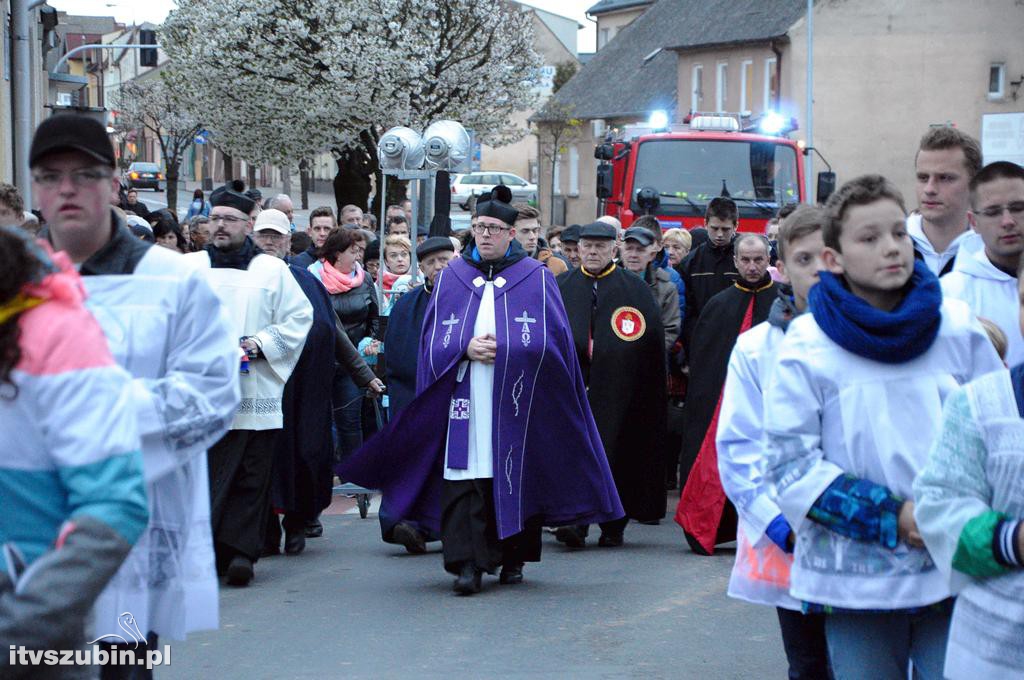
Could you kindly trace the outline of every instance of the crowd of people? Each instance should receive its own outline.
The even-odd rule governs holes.
[[[414,229],[407,205],[388,206],[382,226],[356,206],[314,208],[305,231],[296,228],[290,197],[263,195],[237,181],[194,197],[182,222],[169,210],[151,211],[117,180],[115,155],[103,126],[69,113],[47,119],[36,132],[29,157],[41,221],[28,219],[15,189],[0,185],[0,419],[8,447],[1,463],[0,638],[30,649],[76,649],[99,637],[110,650],[135,653],[110,636],[125,611],[150,644],[219,626],[218,588],[250,585],[261,557],[298,554],[325,530],[319,518],[339,481],[381,492],[381,538],[416,555],[438,540],[456,594],[477,594],[490,573],[504,586],[523,582],[525,563],[540,561],[545,530],[570,550],[584,549],[596,524],[600,549],[622,547],[630,520],[656,525],[666,516],[668,492],[686,546],[702,557],[736,541],[729,596],[776,608],[791,678],[907,678],[1024,677],[1024,338],[1020,281],[1024,244],[1024,168],[1005,161],[983,165],[977,141],[952,127],[925,133],[914,158],[918,209],[908,216],[902,194],[886,178],[868,174],[845,183],[823,206],[783,205],[763,233],[739,232],[740,210],[727,195],[708,202],[703,227],[663,229],[655,215],[637,216],[627,228],[611,215],[583,225],[544,227],[536,207],[516,203],[502,185],[478,199],[468,231],[431,237]],[[103,678],[133,677],[131,667],[106,666]]]

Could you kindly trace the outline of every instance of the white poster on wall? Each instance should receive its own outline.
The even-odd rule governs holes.
[[[1000,160],[1013,162],[1024,167],[1024,111],[1015,113],[984,114],[982,124],[982,145],[983,159],[985,164]]]

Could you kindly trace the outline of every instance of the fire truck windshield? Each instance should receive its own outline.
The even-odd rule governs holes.
[[[634,202],[636,191],[644,187],[654,187],[661,196],[661,206],[673,212],[687,213],[704,209],[708,201],[723,194],[723,186],[730,196],[741,201],[740,208],[752,205],[775,208],[786,203],[799,201],[796,154],[791,146],[766,141],[723,141],[692,139],[649,140],[640,144],[637,153],[633,186]]]

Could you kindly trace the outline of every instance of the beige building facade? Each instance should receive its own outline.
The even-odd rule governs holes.
[[[953,125],[982,140],[983,117],[988,114],[1019,114],[1024,121],[1024,5],[1014,0],[985,0],[969,4],[953,0],[906,0],[896,3],[818,1],[814,11],[814,81],[813,144],[837,172],[839,183],[865,173],[879,173],[891,178],[904,193],[908,209],[916,208],[914,158],[920,136],[932,125]],[[806,142],[806,108],[807,24],[798,3],[792,3],[794,19],[774,34],[751,40],[693,40],[673,45],[669,36],[660,45],[677,56],[674,107],[665,107],[677,123],[691,110],[743,112],[755,119],[769,109],[797,119],[800,128],[789,136]],[[572,160],[563,153],[556,179],[565,197],[565,222],[590,221],[599,207],[593,190],[595,174],[593,120],[604,121],[597,128],[646,119],[640,110],[627,118],[603,117],[598,109],[587,113],[586,139],[578,142],[579,197],[572,197],[566,182]],[[653,12],[674,1],[677,15],[691,4],[680,0],[663,0],[648,11]],[[812,176],[826,168],[816,156],[811,160]],[[541,206],[551,204],[542,180]],[[722,18],[742,26],[743,16]],[[616,104],[602,103],[603,109],[614,113]],[[627,31],[617,40],[630,40],[633,34]],[[649,40],[651,33],[634,32]]]

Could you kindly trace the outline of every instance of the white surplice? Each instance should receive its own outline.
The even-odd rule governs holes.
[[[454,481],[493,478],[493,391],[495,371],[494,364],[477,361],[468,361],[469,370],[460,369],[460,380],[470,379],[469,440],[468,467],[464,470],[449,467],[446,455],[444,479]],[[495,336],[497,332],[495,308],[494,284],[488,280],[485,285],[473,331],[473,338],[488,334]]]
[[[262,357],[249,363],[249,373],[240,376],[242,400],[230,429],[260,430],[279,429],[283,427],[282,400],[285,385],[297,362],[312,324],[312,307],[283,260],[264,254],[256,255],[245,270],[230,268],[213,268],[207,252],[197,252],[185,257],[197,261],[224,307],[232,326],[236,342],[243,336],[253,336],[261,347]]]

